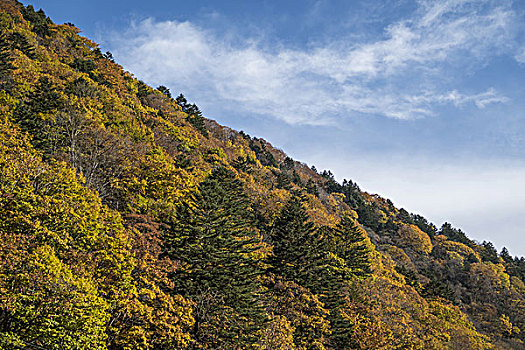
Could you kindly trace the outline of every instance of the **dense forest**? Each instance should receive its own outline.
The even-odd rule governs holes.
[[[174,98],[167,87],[151,88],[124,69],[70,23],[55,25],[44,12],[11,0],[1,0],[0,11],[0,349],[256,349],[260,350],[399,349],[525,349],[525,258],[512,257],[505,248],[499,253],[490,242],[474,242],[463,232],[447,223],[438,228],[421,216],[395,207],[390,200],[363,191],[352,181],[337,182],[330,171],[320,171],[292,159],[262,139],[226,128],[204,117],[198,106],[181,94]]]

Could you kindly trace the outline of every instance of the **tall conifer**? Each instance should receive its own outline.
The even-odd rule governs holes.
[[[180,209],[176,222],[167,236],[165,249],[169,257],[182,263],[181,271],[174,278],[179,293],[195,301],[194,315],[195,319],[194,336],[197,341],[196,348],[205,343],[212,348],[244,349],[254,342],[256,331],[264,321],[265,314],[260,301],[260,282],[258,278],[263,269],[253,255],[261,248],[261,241],[255,229],[254,220],[248,199],[243,191],[242,184],[231,171],[221,167],[214,170],[210,176],[200,184],[200,191]]]
[[[322,273],[322,282],[316,292],[321,294],[321,299],[330,313],[328,318],[330,322],[332,332],[330,338],[330,344],[333,349],[347,349],[351,347],[352,341],[353,324],[346,318],[342,316],[344,312],[346,300],[353,298],[352,283],[356,278],[363,278],[371,274],[370,261],[370,248],[365,242],[366,233],[352,217],[344,216],[335,227],[325,228],[323,240],[326,244],[326,258]]]
[[[317,279],[316,270],[321,263],[322,253],[319,249],[322,243],[319,238],[318,231],[313,222],[309,221],[309,217],[303,203],[304,198],[295,195],[284,207],[271,229],[270,234],[270,240],[273,247],[273,254],[269,260],[272,270],[277,274],[296,282],[305,287],[311,287],[312,283]]]

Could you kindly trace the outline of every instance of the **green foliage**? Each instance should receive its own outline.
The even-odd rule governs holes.
[[[273,247],[273,253],[269,259],[269,263],[276,274],[284,277],[306,287],[310,287],[316,279],[318,267],[322,264],[322,243],[318,230],[316,230],[314,223],[310,221],[301,197],[295,196],[284,206],[279,216],[272,226],[270,232],[270,242]]]
[[[88,59],[75,58],[75,60],[71,63],[71,67],[82,73],[88,73],[88,74],[92,72],[96,69],[96,65],[92,60]]]
[[[0,81],[2,84],[2,86],[5,86],[5,82],[10,72],[16,68],[12,63],[11,54],[11,44],[8,40],[6,35],[3,32],[0,36]]]
[[[104,349],[106,340],[105,327],[109,317],[106,311],[108,304],[99,294],[96,287],[90,279],[75,276],[67,265],[55,255],[53,248],[44,245],[37,248],[30,254],[24,257],[21,263],[22,269],[15,275],[11,277],[12,286],[10,293],[8,312],[9,322],[14,325],[5,333],[0,332],[0,336],[15,335],[26,347],[43,347],[49,349]]]
[[[189,104],[186,98],[181,93],[176,99],[177,104],[181,107],[182,111],[187,114],[186,120],[205,137],[208,137],[208,132],[205,125],[205,120],[200,110],[196,104]],[[165,93],[166,89],[165,91],[162,86],[158,88],[161,92]],[[169,94],[168,97],[171,97],[171,94]]]
[[[58,110],[61,105],[61,97],[48,77],[42,75],[39,79],[34,91],[30,92],[29,97],[19,104],[14,112],[14,121],[21,127],[22,131],[28,132],[29,134],[34,135],[32,141],[35,147],[44,150],[48,153],[52,151],[54,140],[49,136],[52,132],[52,123]]]
[[[354,277],[368,277],[371,273],[371,265],[370,260],[371,248],[366,242],[366,233],[352,217],[344,216],[337,225],[330,233],[330,250],[334,252],[344,260],[344,264],[346,269],[345,278]]]
[[[147,349],[162,330],[157,316],[146,324],[147,311],[152,315],[178,315],[170,317],[171,344],[182,344],[187,337],[185,330],[192,322],[188,302],[180,297],[164,298],[160,293],[160,300],[148,306],[141,295],[150,295],[154,292],[161,293],[155,280],[146,284],[144,278],[136,279],[131,273],[138,265],[132,254],[128,236],[120,222],[120,217],[103,206],[95,194],[83,186],[72,170],[59,163],[44,164],[26,138],[7,122],[1,127],[0,172],[0,243],[0,336],[11,344],[52,349],[105,349],[107,344],[119,344],[124,347]],[[120,316],[132,314],[137,314],[131,334]]]
[[[317,197],[319,196],[319,192],[317,186],[312,179],[308,179],[308,180],[305,186],[307,193],[314,195]]]
[[[21,12],[25,20],[31,23],[33,31],[40,36],[44,37],[50,35],[50,31],[49,27],[52,23],[50,19],[46,16],[44,11],[41,9],[36,12],[32,5],[28,5],[27,7],[21,7]]]
[[[472,246],[473,242],[469,239],[466,236],[464,232],[463,232],[459,229],[453,228],[450,223],[445,222],[442,226],[439,232],[439,234],[443,235],[454,241],[461,243],[462,243],[468,246]]]
[[[277,161],[276,161],[274,156],[267,150],[265,144],[262,142],[258,142],[258,140],[254,138],[255,139],[250,139],[249,144],[250,149],[254,152],[257,158],[261,163],[261,164],[265,166],[278,167]]]
[[[319,296],[329,311],[327,318],[331,326],[331,336],[323,335],[324,340],[316,339],[319,343],[329,344],[336,349],[343,349],[349,346],[352,324],[343,318],[341,313],[346,295],[354,278],[367,276],[371,273],[369,257],[370,249],[365,243],[365,233],[352,218],[345,216],[334,228],[326,227],[319,229],[310,222],[305,208],[300,197],[295,196],[286,204],[271,229],[270,241],[273,247],[273,253],[270,257],[269,262],[275,273],[306,287]]]
[[[173,97],[171,95],[171,94],[170,90],[166,87],[162,85],[160,86],[158,86],[157,89],[159,91],[164,95],[169,98]]]
[[[73,174],[61,165],[47,166],[41,163],[38,155],[32,150],[25,139],[8,125],[4,124],[1,133],[0,166],[3,170],[0,176],[2,199],[0,203],[1,220],[0,233],[1,238],[0,271],[2,310],[1,334],[9,339],[15,339],[22,344],[53,349],[102,349],[106,339],[105,329],[108,318],[106,311],[110,304],[101,297],[108,289],[103,276],[106,271],[126,273],[126,258],[119,249],[122,242],[116,234],[106,235],[119,227],[104,226],[98,220],[112,220],[111,216],[104,212],[93,195],[77,182]],[[100,251],[103,247],[113,249],[114,257],[125,259],[119,262],[106,260],[106,253]],[[87,266],[71,264],[79,256]],[[117,289],[125,274],[112,281]],[[89,270],[100,263],[102,267]]]
[[[221,167],[216,169],[199,186],[199,192],[194,194],[191,199],[180,208],[177,217],[165,239],[165,252],[171,258],[181,262],[183,269],[173,275],[173,281],[177,286],[177,291],[196,302],[194,309],[195,324],[193,332],[198,348],[244,348],[256,342],[256,332],[261,326],[265,318],[260,299],[261,287],[258,279],[262,272],[262,265],[256,259],[257,251],[261,249],[261,240],[254,227],[253,215],[241,183],[230,170]]]
[[[411,219],[412,223],[416,225],[419,229],[428,234],[431,238],[437,235],[437,229],[435,225],[431,223],[425,218],[420,215],[415,214],[411,214]]]
[[[481,257],[483,261],[486,261],[494,263],[498,263],[499,261],[497,250],[491,242],[483,241],[481,245],[482,248],[481,253]]]
[[[522,348],[525,340],[525,258],[513,257],[505,249],[499,256],[490,242],[478,244],[446,222],[439,231],[424,217],[396,208],[391,201],[362,191],[351,179],[339,183],[330,171],[320,172],[292,159],[262,139],[254,138],[205,119],[197,105],[188,102],[182,94],[173,100],[167,87],[153,89],[126,72],[72,25],[54,25],[43,12],[13,0],[0,1],[0,349],[58,349],[268,349],[475,349]]]

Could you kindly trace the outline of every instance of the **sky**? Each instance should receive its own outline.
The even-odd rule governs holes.
[[[327,0],[196,1],[138,0],[24,0],[24,4],[41,8],[57,23],[71,22],[82,30],[82,34],[100,43],[102,51],[110,50],[117,62],[140,79],[153,86],[164,85],[175,95],[182,93],[200,107],[206,117],[251,135],[264,138],[296,159],[320,169],[330,169],[338,180],[352,179],[364,190],[391,199],[397,206],[422,215],[439,226],[446,221],[460,228],[476,241],[491,240],[499,250],[505,245],[513,255],[525,255],[525,123],[525,1],[495,0],[365,0],[361,1]]]

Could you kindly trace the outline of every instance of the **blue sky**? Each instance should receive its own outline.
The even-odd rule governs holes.
[[[338,179],[352,178],[365,190],[391,198],[396,205],[424,215],[439,226],[446,220],[461,228],[478,241],[489,239],[498,247],[507,246],[513,254],[525,255],[525,229],[521,223],[525,213],[525,27],[525,2],[501,0],[383,1],[173,1],[25,0],[25,4],[41,8],[57,23],[71,22],[113,54],[117,61],[139,78],[154,86],[165,85],[175,94],[183,92],[189,100],[198,104],[206,116],[232,127],[266,139],[295,158],[322,169],[331,169]]]

